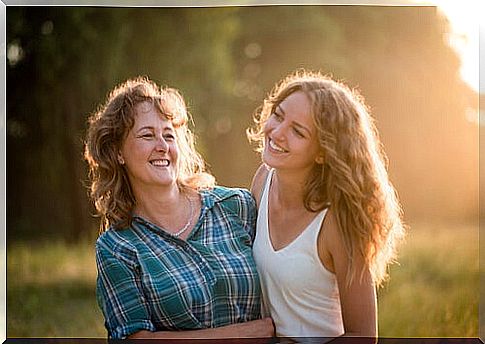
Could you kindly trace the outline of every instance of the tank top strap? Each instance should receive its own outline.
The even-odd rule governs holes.
[[[268,173],[264,184],[260,201],[257,218],[256,233],[256,241],[266,247],[267,252],[270,252],[271,245],[269,237],[268,214],[268,208],[269,190],[273,173],[273,168]]]
[[[327,212],[329,208],[324,209],[318,213],[314,219],[309,225],[310,228],[307,227],[306,231],[309,231],[313,242],[317,242],[320,231],[321,233],[323,223]]]
[[[273,248],[269,235],[269,225],[268,221],[269,217],[269,193],[272,179],[274,173],[274,169],[269,169],[263,188],[258,214],[257,231],[259,231],[264,238],[264,242],[272,248]],[[316,215],[315,217],[294,241],[294,246],[306,245],[310,244],[312,248],[317,242],[320,231],[327,212],[328,208],[325,208]]]
[[[269,195],[269,191],[273,174],[275,170],[271,168],[268,172],[264,185],[262,194],[260,202],[260,211],[264,206],[264,211],[267,213]]]

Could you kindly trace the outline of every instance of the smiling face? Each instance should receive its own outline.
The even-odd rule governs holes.
[[[178,174],[178,160],[179,154],[176,139],[176,133],[171,121],[162,116],[151,103],[143,102],[135,106],[135,112],[136,112],[134,125],[128,133],[123,143],[120,155],[125,164],[126,170],[134,193],[137,194],[146,187],[161,186],[171,186],[176,185]]]
[[[282,170],[300,170],[304,173],[308,173],[314,165],[316,160],[320,160],[320,151],[317,136],[317,131],[311,113],[311,105],[307,96],[302,91],[298,91],[291,94],[280,103],[269,117],[264,127],[265,142],[263,153],[263,160],[268,166]]]

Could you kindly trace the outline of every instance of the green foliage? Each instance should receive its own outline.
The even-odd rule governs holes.
[[[379,333],[381,337],[476,337],[478,333],[478,308],[479,296],[477,226],[467,225],[434,226],[423,224],[417,224],[412,227],[399,259],[400,264],[393,266],[389,283],[379,291]],[[8,249],[7,274],[7,329],[9,337],[104,337],[103,317],[95,302],[95,268],[93,244],[85,242],[69,246],[59,243],[30,244],[18,242]]]

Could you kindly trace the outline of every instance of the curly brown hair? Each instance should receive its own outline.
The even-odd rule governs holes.
[[[137,104],[144,102],[150,102],[160,114],[172,122],[176,132],[177,142],[180,152],[178,182],[179,187],[197,189],[214,187],[215,181],[214,177],[206,172],[204,161],[194,146],[194,137],[188,127],[189,115],[183,97],[175,88],[160,87],[152,81],[145,77],[138,77],[126,81],[116,87],[110,92],[104,105],[100,109],[90,116],[85,145],[85,158],[89,164],[90,195],[101,218],[100,232],[105,231],[110,227],[117,229],[128,227],[132,220],[132,214],[136,201],[124,166],[119,163],[118,156],[124,141],[128,133],[134,125],[136,113],[135,108]]]
[[[347,274],[347,283],[351,282],[356,273],[352,260],[359,254],[363,257],[376,285],[380,285],[387,276],[387,265],[395,260],[397,244],[404,235],[405,229],[402,220],[402,209],[395,190],[389,180],[387,170],[387,159],[379,139],[376,127],[362,96],[347,86],[319,72],[297,70],[278,82],[264,101],[263,105],[257,109],[254,116],[255,126],[247,130],[248,138],[258,144],[257,151],[261,152],[264,148],[264,127],[267,120],[281,102],[294,92],[300,91],[307,95],[312,105],[312,117],[317,129],[319,145],[324,157],[324,164],[315,163],[305,185],[303,202],[307,210],[315,212],[330,206],[334,211],[335,217],[346,248],[350,263]]]

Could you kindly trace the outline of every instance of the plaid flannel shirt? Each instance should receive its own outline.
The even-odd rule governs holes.
[[[251,248],[255,233],[256,207],[254,200],[247,190],[216,187],[214,189],[201,191],[202,209],[197,223],[186,241],[174,237],[153,224],[139,217],[135,217],[130,228],[119,230],[108,230],[99,237],[96,244],[96,259],[98,271],[97,286],[97,299],[105,318],[105,324],[110,338],[124,338],[140,330],[161,331],[189,330],[218,327],[260,318],[260,307],[261,297],[260,284]]]

